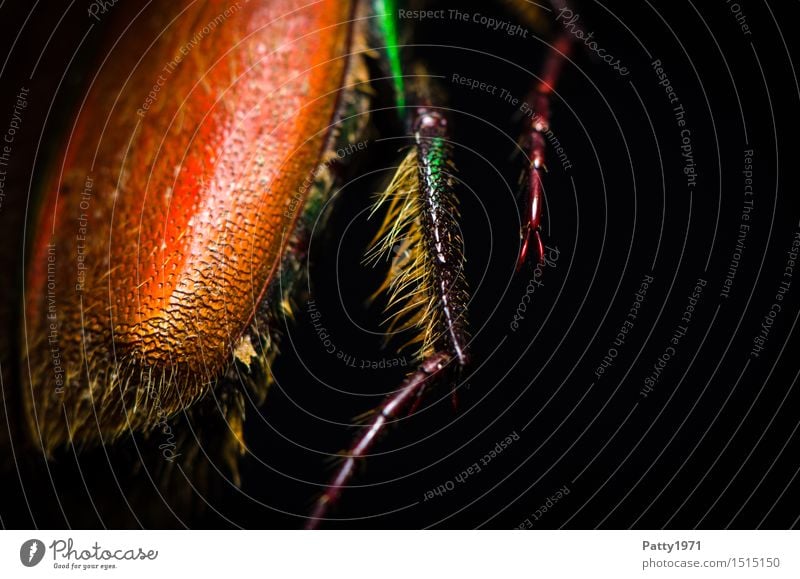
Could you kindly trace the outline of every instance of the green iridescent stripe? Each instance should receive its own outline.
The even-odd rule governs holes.
[[[396,95],[396,105],[401,118],[405,113],[405,89],[399,48],[398,31],[396,18],[398,13],[396,0],[374,0],[374,11],[378,15],[379,28],[386,45],[386,50]]]
[[[433,137],[427,147],[422,147],[422,153],[424,156],[422,165],[427,189],[425,193],[429,198],[429,202],[437,206],[442,200],[442,195],[447,193],[445,191],[447,177],[445,173],[447,169],[447,160],[448,152],[447,145],[442,137]]]

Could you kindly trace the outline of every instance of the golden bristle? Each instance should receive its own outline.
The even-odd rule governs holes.
[[[365,262],[374,265],[383,260],[390,260],[390,267],[386,279],[371,298],[387,292],[388,298],[385,310],[388,316],[384,323],[390,333],[408,330],[416,330],[415,334],[400,348],[421,344],[416,353],[420,360],[433,352],[433,340],[440,314],[436,305],[436,298],[432,288],[433,272],[431,259],[425,249],[424,233],[420,220],[422,205],[419,193],[417,149],[413,146],[401,163],[386,190],[379,195],[370,215],[385,207],[386,211],[381,225],[365,258]]]

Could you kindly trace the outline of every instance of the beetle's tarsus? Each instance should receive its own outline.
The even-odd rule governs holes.
[[[531,155],[537,160],[531,163],[527,182],[529,183],[527,195],[526,209],[520,235],[522,244],[517,264],[517,272],[521,269],[526,262],[532,245],[535,252],[537,261],[541,264],[544,258],[544,251],[541,233],[541,211],[543,196],[543,187],[541,173],[544,166],[538,162],[544,155],[544,141],[541,132],[533,133],[531,140],[534,142]]]
[[[526,207],[520,232],[521,246],[516,268],[518,272],[528,260],[532,245],[536,255],[536,260],[541,264],[544,259],[544,248],[541,233],[541,221],[544,190],[542,178],[545,170],[546,135],[550,130],[550,98],[561,72],[564,59],[570,51],[572,41],[566,34],[562,34],[552,46],[544,62],[542,73],[528,97],[527,102],[529,107],[533,112],[525,137],[526,143],[524,147],[528,163],[524,183],[524,193],[526,200]]]
[[[371,420],[350,450],[344,455],[345,459],[331,480],[327,488],[317,501],[306,525],[306,529],[316,529],[325,517],[330,507],[337,502],[348,481],[352,478],[358,459],[363,459],[389,424],[391,419],[396,417],[409,407],[409,414],[417,408],[423,391],[430,382],[441,374],[452,358],[448,353],[438,352],[423,361],[417,370],[407,377],[399,389],[387,398]]]

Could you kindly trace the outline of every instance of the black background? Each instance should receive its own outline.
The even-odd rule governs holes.
[[[623,77],[578,44],[554,95],[552,126],[572,164],[567,171],[552,157],[546,181],[545,243],[558,249],[557,267],[548,267],[516,332],[510,326],[534,270],[515,275],[520,207],[516,197],[521,158],[514,155],[521,122],[515,107],[494,96],[450,82],[453,73],[503,87],[521,99],[533,83],[552,35],[530,31],[526,39],[451,19],[418,21],[406,51],[425,61],[446,92],[456,150],[471,306],[473,365],[458,386],[460,407],[454,411],[447,383],[433,390],[421,410],[393,427],[331,515],[344,519],[327,527],[508,528],[529,524],[535,528],[785,528],[797,525],[798,457],[797,324],[798,271],[760,357],[750,357],[753,340],[775,299],[792,238],[800,229],[793,151],[800,94],[792,62],[794,30],[788,2],[739,2],[753,35],[743,35],[728,2],[702,2],[576,2],[569,4],[603,49],[619,57],[631,74]],[[404,369],[353,369],[325,351],[302,304],[295,321],[283,326],[282,353],[273,369],[276,381],[263,407],[248,407],[247,439],[252,455],[242,458],[240,490],[221,478],[189,509],[172,516],[141,470],[130,474],[138,458],[129,446],[66,452],[49,463],[20,440],[14,364],[19,357],[18,287],[27,188],[45,166],[85,79],[85,62],[102,40],[100,27],[91,30],[73,62],[71,56],[89,27],[85,1],[58,8],[9,2],[2,4],[2,125],[7,121],[19,86],[31,86],[31,102],[17,143],[2,212],[6,333],[2,364],[8,429],[0,435],[5,459],[0,514],[4,527],[163,526],[297,528],[335,464],[329,456],[345,448],[358,430],[353,418],[375,407],[403,379]],[[363,361],[411,357],[381,340],[381,308],[364,305],[383,274],[360,263],[376,225],[365,218],[373,195],[387,180],[405,142],[378,113],[366,152],[354,154],[352,170],[310,244],[310,293],[337,348]],[[690,195],[682,169],[680,130],[650,62],[660,59],[686,111],[698,176]],[[720,295],[737,240],[743,203],[744,149],[754,149],[754,202],[751,224],[729,298]],[[639,390],[668,345],[698,278],[708,280],[688,330],[652,392],[644,399]],[[597,380],[594,371],[609,350],[645,274],[654,276],[634,327],[610,368]],[[451,481],[514,431],[518,439],[472,477],[427,501],[425,493]],[[459,2],[458,9],[510,21],[500,4]],[[174,473],[182,500],[195,494],[179,472]],[[540,508],[565,485],[570,490],[542,513]]]

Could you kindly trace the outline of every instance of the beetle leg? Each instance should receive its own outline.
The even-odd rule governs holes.
[[[447,353],[436,353],[422,363],[416,372],[409,375],[398,390],[386,399],[364,432],[345,455],[345,459],[338,469],[325,491],[318,499],[306,526],[307,530],[316,528],[325,516],[330,506],[337,501],[348,482],[353,476],[357,460],[365,458],[368,452],[374,445],[387,426],[392,423],[391,419],[396,417],[408,407],[415,407],[422,392],[428,384],[442,372],[451,358]]]
[[[462,368],[468,363],[466,318],[465,313],[468,296],[463,272],[464,260],[462,242],[457,224],[457,202],[454,192],[453,167],[447,120],[442,112],[431,105],[430,86],[420,85],[413,91],[419,102],[410,123],[414,143],[389,186],[376,205],[376,209],[386,204],[388,208],[376,242],[368,254],[367,261],[377,262],[381,257],[391,258],[390,274],[381,289],[388,292],[391,326],[414,331],[416,337],[410,342],[422,342],[416,357],[422,361],[418,370],[406,377],[400,389],[386,399],[373,419],[351,448],[326,490],[316,504],[307,528],[316,527],[352,477],[358,459],[363,459],[392,419],[405,410],[413,411],[420,402],[422,393],[451,361],[456,368]]]
[[[571,47],[571,39],[565,34],[561,34],[547,54],[542,71],[539,78],[527,99],[528,107],[533,111],[527,131],[525,149],[528,166],[524,180],[525,188],[526,207],[520,232],[521,248],[517,263],[517,271],[526,263],[532,245],[538,261],[542,264],[544,257],[543,243],[540,230],[544,189],[542,179],[545,170],[546,136],[550,129],[550,98],[561,72],[564,57],[568,55]]]
[[[461,366],[466,365],[468,358],[466,343],[466,314],[467,293],[464,277],[463,243],[457,226],[458,210],[454,193],[453,166],[445,116],[429,106],[421,106],[416,109],[411,125],[415,143],[404,159],[387,189],[378,200],[375,210],[388,204],[383,224],[367,257],[368,262],[377,263],[382,258],[391,259],[389,275],[378,293],[385,291],[388,295],[387,311],[390,315],[390,329],[416,330],[411,343],[422,342],[417,354],[421,361],[440,351],[451,352]]]

